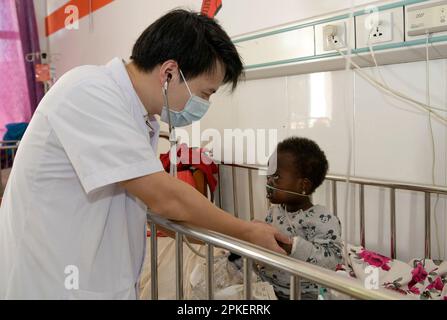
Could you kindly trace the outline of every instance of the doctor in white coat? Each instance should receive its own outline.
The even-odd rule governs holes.
[[[208,108],[210,96],[225,82],[236,86],[243,69],[238,53],[228,36],[214,20],[189,11],[175,10],[162,17],[146,29],[134,45],[130,64],[116,58],[104,66],[85,66],[76,68],[63,76],[42,100],[21,143],[4,196],[0,212],[0,299],[136,299],[139,278],[144,258],[146,239],[146,212],[148,207],[154,212],[166,218],[227,234],[282,253],[281,242],[289,244],[289,239],[267,224],[240,221],[215,206],[193,188],[165,173],[156,154],[159,126],[153,115],[159,114],[164,121],[170,112],[172,125],[183,126],[200,119]],[[170,110],[164,105],[163,89],[166,85]]]

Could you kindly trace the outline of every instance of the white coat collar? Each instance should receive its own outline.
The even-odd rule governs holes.
[[[158,134],[160,129],[159,123],[154,116],[148,116],[148,113],[136,92],[134,88],[126,68],[125,66],[125,62],[123,59],[116,57],[109,62],[106,66],[111,72],[114,79],[123,90],[136,105],[138,105],[141,111],[141,115],[147,122],[149,126],[149,131]]]

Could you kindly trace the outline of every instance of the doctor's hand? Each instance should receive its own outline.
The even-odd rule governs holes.
[[[254,244],[276,252],[282,254],[286,255],[288,253],[281,246],[292,244],[292,240],[284,234],[280,233],[277,229],[270,225],[259,221],[250,222],[251,226],[249,233],[248,231],[247,240]]]

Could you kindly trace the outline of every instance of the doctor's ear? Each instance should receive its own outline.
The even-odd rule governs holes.
[[[177,62],[173,60],[168,60],[161,64],[159,72],[160,81],[164,84],[169,83],[173,80],[175,80],[178,76],[179,78],[178,71],[179,67]]]

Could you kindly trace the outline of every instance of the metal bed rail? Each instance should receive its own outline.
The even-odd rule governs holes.
[[[208,299],[214,299],[213,284],[213,251],[214,247],[222,248],[238,254],[243,257],[244,290],[244,298],[248,300],[252,298],[250,277],[253,261],[260,262],[290,273],[291,277],[290,298],[295,301],[301,299],[301,280],[310,281],[357,299],[404,299],[406,297],[385,289],[376,290],[368,289],[357,281],[339,275],[332,271],[260,248],[249,243],[218,233],[172,222],[150,213],[148,217],[151,227],[151,233],[156,235],[156,226],[158,225],[176,232],[176,299],[183,299],[183,236],[188,236],[204,242],[207,247],[207,271],[206,278]],[[391,241],[390,245],[392,258],[396,259],[396,190],[406,190],[423,193],[425,197],[425,252],[426,258],[431,258],[431,194],[447,195],[447,187],[412,184],[355,177],[349,179],[350,184],[359,186],[360,226],[360,242],[365,248],[365,186],[372,186],[385,188],[390,190],[390,207]],[[219,185],[217,198],[222,205],[222,167],[231,167],[232,185],[232,194],[235,210],[234,215],[238,218],[238,191],[240,187],[236,181],[237,169],[243,169],[248,170],[248,190],[250,219],[254,219],[253,181],[253,172],[267,170],[266,166],[221,163],[217,162],[219,164],[218,177]],[[157,237],[151,237],[151,279],[152,299],[158,299],[157,241]],[[329,175],[325,179],[330,182],[333,212],[337,216],[337,198],[338,184],[348,181],[345,176]]]
[[[20,145],[20,141],[0,141],[0,196],[3,196],[5,185],[3,185],[3,176],[2,178],[3,173],[2,170],[11,168],[14,162],[15,157],[19,146]]]
[[[0,154],[2,158],[2,168],[6,167],[7,168],[11,167],[12,165],[20,143],[20,141],[0,141]],[[4,155],[6,162],[4,167],[3,165],[3,159]],[[11,155],[11,158],[9,158],[9,155]]]
[[[402,183],[398,182],[355,177],[349,179],[350,184],[358,185],[360,189],[359,195],[360,217],[360,242],[363,247],[366,247],[365,238],[365,186],[372,186],[385,188],[389,190],[390,196],[390,246],[391,258],[395,259],[397,254],[396,235],[396,190],[405,190],[423,193],[425,197],[424,209],[425,221],[424,225],[425,253],[425,258],[431,259],[431,195],[447,195],[447,187],[416,184]],[[259,170],[266,171],[268,167],[253,165],[229,164],[223,162],[219,164],[219,178],[221,173],[221,167],[230,167],[233,178],[233,188],[232,193],[233,195],[234,207],[238,208],[237,201],[238,187],[235,181],[236,172],[236,168],[248,170],[249,201],[250,215],[250,219],[254,218],[254,208],[252,191],[253,189],[252,173]],[[331,182],[332,208],[334,215],[337,215],[338,210],[337,197],[337,187],[338,183],[346,182],[347,178],[343,176],[333,175],[327,175],[326,180]],[[222,204],[221,179],[219,179],[219,193],[218,198]]]
[[[184,300],[183,275],[183,236],[191,237],[206,243],[207,249],[207,296],[210,301],[214,298],[213,269],[213,248],[217,247],[229,250],[243,257],[244,283],[244,299],[249,301],[252,297],[250,275],[254,261],[275,267],[290,274],[291,278],[291,300],[299,300],[301,296],[301,280],[307,280],[357,299],[380,300],[395,300],[404,299],[405,297],[387,289],[368,289],[357,281],[347,278],[329,270],[279,254],[231,237],[211,231],[172,222],[152,213],[148,213],[148,221],[151,227],[151,234],[155,235],[157,225],[175,232],[176,236],[175,246],[176,250],[175,264],[176,268],[175,277],[177,300]],[[151,237],[151,299],[158,300],[157,237]]]

